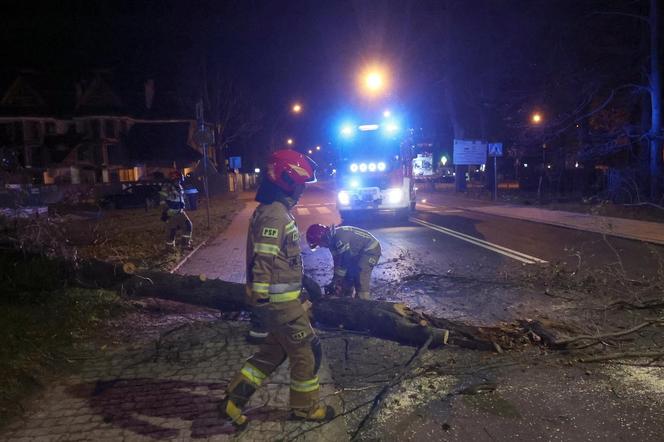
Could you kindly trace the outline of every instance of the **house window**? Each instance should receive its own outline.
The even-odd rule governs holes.
[[[108,164],[113,165],[119,165],[123,163],[122,153],[117,144],[107,144],[107,150]]]
[[[136,181],[136,175],[134,167],[129,169],[119,169],[118,172],[119,178],[121,182],[131,182]]]
[[[13,127],[12,123],[3,123],[5,124],[0,124],[0,144],[11,144],[13,140]]]
[[[37,121],[25,121],[24,126],[24,131],[25,129],[24,135],[25,141],[39,141],[40,135],[40,123]]]
[[[118,135],[117,132],[117,125],[115,120],[104,120],[104,125],[105,123],[104,129],[105,137],[107,138],[116,139]]]
[[[99,139],[100,137],[100,121],[98,120],[90,120],[89,125],[90,123],[90,134],[93,139]]]

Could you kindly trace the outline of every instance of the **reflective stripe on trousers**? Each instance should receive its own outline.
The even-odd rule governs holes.
[[[263,381],[267,376],[261,371],[257,368],[248,362],[246,362],[241,370],[241,374],[248,380],[257,387],[261,385]]]
[[[290,388],[295,391],[300,392],[306,393],[318,390],[320,387],[318,375],[312,379],[305,381],[298,381],[294,379],[291,379],[291,383]]]

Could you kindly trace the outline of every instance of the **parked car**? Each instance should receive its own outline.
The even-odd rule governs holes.
[[[160,193],[161,186],[157,184],[134,184],[126,187],[120,193],[108,195],[102,198],[100,202],[101,206],[105,208],[112,209],[139,208],[147,208],[157,206],[160,200]]]

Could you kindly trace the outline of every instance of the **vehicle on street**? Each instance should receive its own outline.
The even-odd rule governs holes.
[[[152,183],[148,184],[134,184],[126,185],[121,192],[104,196],[100,201],[100,205],[105,208],[110,209],[143,208],[153,207],[159,205],[160,197],[159,193],[162,185]]]
[[[390,118],[383,118],[378,123],[346,124],[341,127],[339,148],[340,152],[340,160],[337,172],[337,207],[342,219],[348,219],[356,215],[385,212],[406,218],[415,207],[415,191],[412,178],[412,163],[403,135],[403,130],[397,121]]]

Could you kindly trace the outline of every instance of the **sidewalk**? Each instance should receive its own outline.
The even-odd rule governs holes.
[[[86,357],[76,360],[79,368],[76,373],[52,382],[19,421],[13,423],[0,434],[0,441],[114,441],[191,440],[224,441],[231,440],[252,441],[295,440],[340,442],[348,439],[344,418],[340,417],[325,425],[288,420],[289,368],[284,363],[251,398],[246,411],[252,421],[244,431],[236,434],[225,420],[220,418],[216,409],[226,385],[257,347],[245,343],[248,322],[220,320],[215,312],[206,309],[196,313],[162,311],[157,317],[159,321],[169,324],[156,341],[139,335],[128,343],[108,346],[90,342]],[[250,203],[235,218],[227,230],[208,246],[198,251],[180,268],[179,273],[204,274],[211,277],[244,282],[246,228],[254,205]],[[325,358],[319,372],[322,399],[339,411],[342,407]],[[173,326],[168,320],[178,316],[180,325]]]
[[[618,237],[664,245],[664,224],[652,222],[571,212],[513,205],[499,204],[453,196],[430,193],[425,193],[428,203],[453,207],[458,209],[546,224]]]

